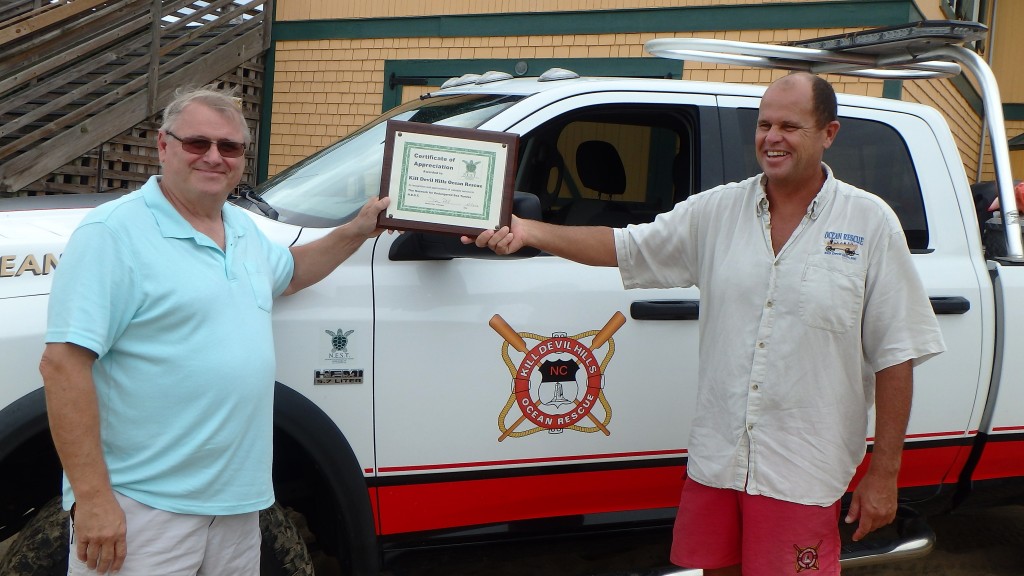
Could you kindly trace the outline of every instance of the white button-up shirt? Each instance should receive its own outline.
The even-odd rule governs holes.
[[[944,350],[940,329],[912,261],[898,218],[880,198],[834,179],[830,169],[823,165],[828,177],[797,228],[776,256],[771,245],[770,216],[762,175],[697,194],[651,222],[614,231],[618,263],[625,288],[700,287],[701,295],[698,403],[689,441],[688,475],[700,483],[798,503],[827,506],[841,498],[865,452],[868,412],[874,401],[874,373],[913,358],[916,363]]]

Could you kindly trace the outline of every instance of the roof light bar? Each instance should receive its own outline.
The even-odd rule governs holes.
[[[649,40],[645,45],[645,50],[652,55],[667,58],[756,67],[805,71],[815,73],[836,73],[890,79],[919,79],[947,77],[959,74],[961,70],[956,63],[928,60],[918,61],[910,54],[886,55],[885,59],[873,55],[796,46],[763,44],[703,38],[669,38]]]

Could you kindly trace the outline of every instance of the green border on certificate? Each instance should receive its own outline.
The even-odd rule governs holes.
[[[392,201],[387,211],[381,214],[379,225],[392,229],[475,235],[486,229],[497,229],[510,223],[518,137],[514,134],[390,120],[387,126],[380,197],[391,196]]]

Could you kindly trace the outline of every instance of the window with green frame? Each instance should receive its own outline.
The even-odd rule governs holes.
[[[469,73],[481,74],[487,71],[506,72],[515,76],[537,76],[550,68],[565,68],[585,76],[618,76],[672,78],[680,79],[682,71],[682,61],[658,58],[570,58],[528,59],[405,60],[390,60],[385,62],[385,80],[382,98],[382,113],[402,103],[401,92],[403,85],[439,86],[447,79]]]

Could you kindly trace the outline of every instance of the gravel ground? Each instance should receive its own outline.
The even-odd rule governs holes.
[[[909,575],[948,576],[1018,576],[1024,573],[1024,506],[1009,506],[976,511],[963,512],[932,518],[930,524],[936,533],[936,546],[932,553],[920,560],[889,565],[848,569],[843,571],[844,576],[886,576]]]
[[[663,566],[668,554],[669,541],[665,534],[635,534],[606,538],[583,545],[578,542],[556,541],[495,545],[472,550],[454,550],[415,554],[396,560],[387,575],[392,576],[508,576],[595,576],[611,574],[616,576],[641,575],[653,568]],[[1024,506],[1007,506],[931,518],[930,524],[936,533],[936,545],[931,554],[922,559],[842,570],[844,576],[1019,576],[1024,575]]]
[[[539,576],[582,576],[642,574],[647,570],[662,565],[668,553],[668,539],[662,532],[603,537],[598,541],[584,545],[578,541],[552,540],[410,554],[396,559],[386,576]],[[930,555],[919,560],[843,570],[844,576],[1019,576],[1024,574],[1024,506],[1007,506],[975,511],[963,512],[932,518],[930,523],[936,533],[936,547]],[[1,556],[10,542],[1,542]]]

